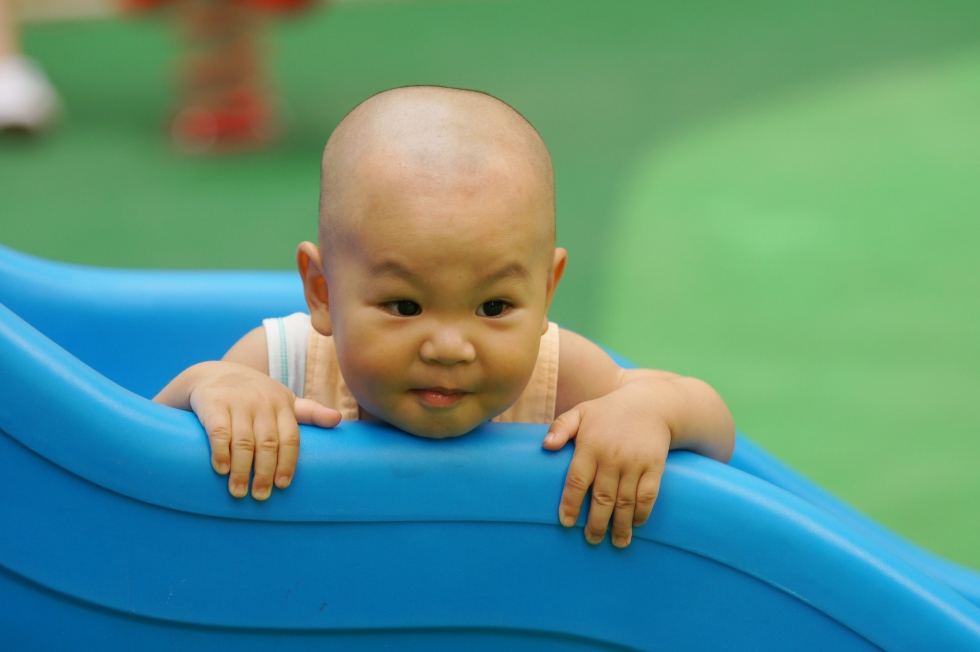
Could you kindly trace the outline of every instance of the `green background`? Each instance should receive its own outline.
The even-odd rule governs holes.
[[[570,264],[551,317],[643,364],[704,377],[725,395],[742,430],[793,466],[904,535],[955,560],[980,568],[980,255],[980,7],[972,2],[706,2],[619,2],[469,0],[454,2],[348,3],[277,23],[271,48],[290,122],[283,142],[261,154],[213,159],[181,157],[167,146],[163,125],[172,100],[171,71],[177,52],[170,24],[158,19],[35,24],[26,29],[26,49],[44,65],[66,103],[60,127],[38,139],[0,139],[0,243],[46,257],[99,265],[174,268],[291,268],[296,242],[315,237],[318,161],[323,143],[343,114],[368,95],[393,86],[430,83],[486,90],[512,104],[538,127],[553,152],[558,184],[559,240],[570,252]]]

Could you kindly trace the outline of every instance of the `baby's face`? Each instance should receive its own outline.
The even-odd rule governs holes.
[[[329,296],[329,320],[343,377],[364,412],[414,434],[431,437],[459,436],[506,410],[522,393],[534,368],[552,294],[564,268],[565,251],[553,248],[551,230],[553,207],[546,193],[520,171],[494,170],[450,180],[385,169],[382,182],[364,181],[348,206],[343,237],[323,255]]]

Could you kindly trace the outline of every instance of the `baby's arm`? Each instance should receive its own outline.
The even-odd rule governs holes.
[[[592,501],[584,536],[593,544],[602,541],[611,516],[613,545],[624,547],[630,543],[633,525],[642,525],[649,516],[657,496],[667,453],[669,449],[688,449],[720,461],[728,461],[734,449],[734,423],[726,404],[709,385],[699,380],[661,371],[641,369],[623,370],[598,346],[577,334],[562,330],[560,334],[559,371],[556,411],[560,416],[554,421],[544,442],[545,448],[556,450],[577,435],[576,451],[569,468],[559,510],[559,518],[565,526],[572,526],[576,521],[588,488],[592,485]]]
[[[340,413],[308,399],[298,398],[286,387],[268,376],[268,361],[264,328],[258,327],[244,336],[218,361],[203,362],[188,368],[171,381],[154,399],[157,403],[195,412],[205,429],[211,446],[211,463],[217,474],[229,474],[229,493],[240,498],[247,493],[250,473],[254,464],[252,497],[263,501],[271,494],[273,482],[281,489],[289,485],[294,474],[299,450],[298,422],[323,427],[334,427],[340,420]]]

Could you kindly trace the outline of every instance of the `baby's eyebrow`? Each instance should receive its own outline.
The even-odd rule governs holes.
[[[481,284],[489,284],[507,278],[516,278],[528,282],[532,281],[531,275],[527,268],[523,265],[515,262],[507,265],[496,271],[486,276],[481,279]]]
[[[400,277],[415,284],[421,280],[419,275],[411,271],[399,263],[391,260],[386,260],[373,265],[368,272],[373,279],[388,275]],[[515,278],[527,282],[532,280],[530,272],[524,265],[516,262],[506,265],[498,270],[480,278],[480,285],[488,285],[500,280],[508,278]]]
[[[411,282],[416,282],[420,280],[419,276],[402,265],[394,261],[386,260],[372,266],[368,274],[373,278],[377,278],[382,276],[391,275],[397,276]]]

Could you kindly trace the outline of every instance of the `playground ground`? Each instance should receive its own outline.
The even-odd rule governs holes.
[[[0,139],[0,243],[42,256],[86,264],[160,268],[291,268],[296,242],[315,237],[318,155],[333,126],[360,100],[387,87],[426,83],[481,89],[510,102],[537,126],[552,150],[558,179],[559,243],[570,251],[569,268],[551,317],[641,363],[706,378],[727,398],[740,429],[784,460],[883,523],[940,554],[980,569],[980,219],[980,11],[974,3],[903,0],[873,7],[868,3],[746,3],[546,0],[470,0],[454,2],[380,2],[340,4],[276,26],[275,63],[289,111],[289,133],[279,145],[259,155],[201,160],[175,154],[163,138],[175,39],[165,20],[108,18],[30,24],[24,40],[65,97],[65,119],[55,131],[36,140]]]

